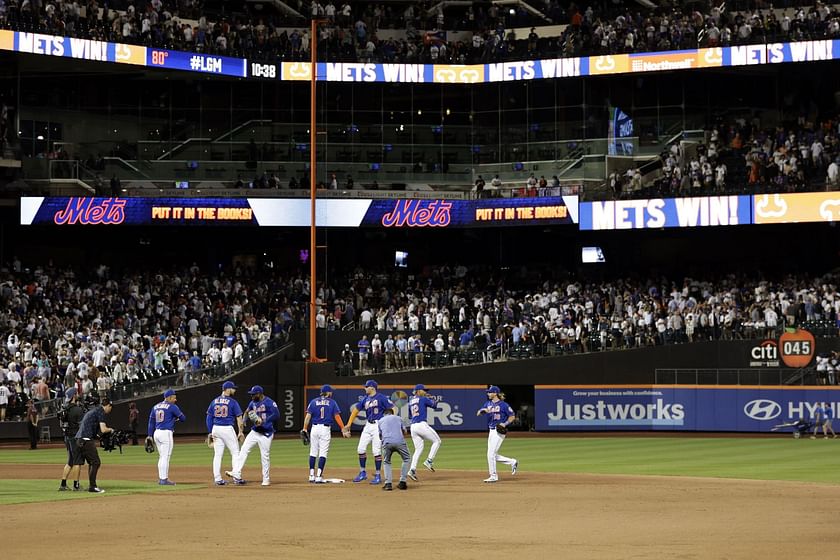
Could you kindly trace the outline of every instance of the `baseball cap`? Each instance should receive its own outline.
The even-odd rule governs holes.
[[[175,390],[171,389],[169,389],[164,392],[163,397],[166,398],[173,396],[177,395],[176,394]]]
[[[227,381],[223,383],[222,388],[224,390],[229,389],[233,389],[237,388],[235,384],[231,381]]]
[[[372,380],[368,380],[364,385],[365,388],[371,387],[374,388],[378,388],[378,384],[376,381]]]
[[[258,385],[254,385],[248,392],[248,394],[255,395],[253,394],[264,393],[263,387]]]
[[[493,385],[489,387],[488,387],[486,391],[484,392],[489,393],[493,393],[498,394],[501,392],[498,386]]]
[[[328,384],[326,384],[321,387],[321,393],[324,393],[333,392],[333,388]]]
[[[423,390],[424,392],[426,389],[425,385],[423,384],[417,384],[414,389],[415,393],[417,391]]]

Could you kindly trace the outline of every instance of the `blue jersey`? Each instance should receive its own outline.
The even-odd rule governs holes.
[[[394,406],[389,399],[380,393],[376,393],[372,396],[365,396],[363,400],[354,405],[356,409],[360,411],[364,410],[365,411],[367,422],[374,423],[380,419],[381,419],[386,408],[393,408]]]
[[[262,421],[261,425],[252,427],[254,431],[270,436],[274,434],[274,423],[279,417],[279,410],[275,402],[268,397],[264,397],[261,401],[251,401],[246,408],[246,412],[253,410],[258,414]]]
[[[238,402],[231,397],[227,397],[222,395],[214,399],[210,404],[207,411],[207,424],[208,432],[212,431],[212,426],[233,426],[236,418],[242,415],[242,411]]]
[[[334,420],[334,416],[342,414],[336,401],[331,398],[325,397],[318,397],[310,401],[306,411],[311,417],[313,425],[325,425],[330,426]]]
[[[514,415],[512,408],[504,401],[493,402],[489,400],[485,404],[483,408],[488,411],[487,416],[488,429],[494,429],[499,423],[507,423],[509,418]]]
[[[833,418],[833,412],[830,406],[827,406],[822,409],[823,417],[824,420],[832,420]]]
[[[430,408],[434,410],[438,409],[436,401],[426,396],[420,396],[414,395],[408,400],[410,421],[413,424],[419,423],[427,421],[427,408]]]
[[[358,352],[360,355],[365,354],[365,355],[369,353],[370,347],[370,342],[366,340],[360,340],[358,343]]]
[[[176,404],[164,401],[155,405],[152,409],[150,413],[147,433],[151,435],[156,430],[174,430],[176,420],[183,422],[187,419]]]

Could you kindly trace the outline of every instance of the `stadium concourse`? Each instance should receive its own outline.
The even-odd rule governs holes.
[[[485,267],[428,266],[413,278],[392,271],[356,269],[317,287],[317,328],[332,330],[354,328],[362,331],[358,347],[347,350],[341,360],[359,373],[450,365],[466,360],[469,353],[478,353],[485,362],[508,356],[526,357],[717,340],[776,338],[786,326],[821,325],[835,334],[840,309],[837,272],[814,277],[792,274],[769,279],[745,274],[703,278],[619,278],[597,281],[574,277],[554,278],[549,270],[532,269],[502,275]],[[306,328],[309,287],[304,274],[270,274],[237,266],[214,274],[193,266],[156,270],[57,267],[15,260],[0,272],[0,334],[0,381],[12,390],[12,404],[63,397],[65,390],[75,386],[84,394],[110,395],[113,387],[139,381],[144,372],[178,374],[178,383],[187,384],[190,373],[212,366],[228,367],[241,360],[246,350],[265,347],[271,339],[287,337],[290,330]],[[834,356],[824,364],[833,371],[838,365]]]
[[[293,2],[283,5],[284,11],[268,12],[269,3],[259,4],[260,11],[245,2],[165,1],[137,2],[118,0],[101,6],[95,1],[8,1],[0,4],[0,28],[234,56],[263,61],[308,60],[308,19],[315,16],[329,22],[320,28],[320,52],[326,61],[409,62],[468,64],[522,59],[655,51],[840,37],[840,13],[834,5],[801,1],[787,1],[781,10],[762,2],[675,2],[673,8],[657,7],[647,10],[640,4],[624,5],[600,1],[577,4],[569,2],[518,2],[510,5],[418,2]],[[517,36],[515,28],[530,30]]]

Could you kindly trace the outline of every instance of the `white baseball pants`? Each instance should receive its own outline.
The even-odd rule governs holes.
[[[420,422],[411,424],[411,435],[415,450],[412,457],[410,469],[416,470],[420,457],[424,450],[425,444],[425,440],[431,441],[432,445],[428,457],[428,461],[433,461],[441,445],[441,439],[435,430],[429,426],[427,422]]]
[[[309,455],[312,457],[328,457],[329,449],[331,441],[331,433],[330,426],[322,424],[316,424],[311,427],[310,436],[310,451]]]
[[[367,422],[361,434],[359,443],[357,449],[357,453],[360,454],[366,453],[368,445],[372,445],[372,449],[374,456],[381,456],[382,449],[382,445],[377,425],[374,423]]]
[[[239,453],[239,446],[235,431],[233,426],[222,426],[214,425],[211,433],[214,439],[214,449],[213,470],[214,480],[218,481],[222,480],[221,469],[222,459],[225,447],[228,449],[232,457],[232,467],[236,465],[237,460]]]
[[[494,428],[489,430],[487,455],[489,471],[490,476],[497,476],[496,462],[501,462],[511,466],[515,463],[515,459],[506,457],[499,454],[498,452],[506,436],[499,434]]]
[[[170,460],[174,443],[172,430],[155,430],[153,436],[154,441],[159,455],[158,465],[159,479],[164,480],[168,479],[169,467]]]
[[[260,450],[260,454],[262,470],[262,482],[270,482],[270,453],[273,436],[269,437],[253,430],[251,430],[247,436],[239,452],[238,457],[234,459],[233,470],[233,474],[235,478],[242,478],[242,470],[253,447],[258,446]]]

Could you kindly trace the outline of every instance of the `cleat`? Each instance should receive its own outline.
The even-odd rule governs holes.
[[[227,481],[223,480],[216,480],[215,483],[216,486],[224,486],[228,484]]]
[[[89,491],[87,492],[100,494],[105,493],[105,490],[101,489],[97,487],[92,487],[87,490]]]
[[[308,478],[308,482],[310,483],[314,483],[315,481],[315,477],[312,475],[311,474]]]
[[[518,467],[518,460],[515,460],[512,466],[511,467],[511,473],[512,475],[516,475]]]
[[[489,477],[482,482],[489,483],[494,483],[498,481],[498,477],[496,476],[491,476]]]
[[[432,472],[436,472],[432,462],[432,461],[428,460],[428,459],[424,461],[423,466]]]
[[[393,489],[392,484],[390,483],[385,483],[383,487],[383,490],[386,491],[392,491]]]
[[[58,490],[60,492],[65,492],[70,490],[70,488],[66,486],[60,486]]]
[[[261,486],[267,487],[265,486],[270,486],[270,481],[268,480],[264,480],[261,482]]]
[[[74,486],[73,489],[74,492],[78,492],[83,490],[82,487],[78,486]]]
[[[374,485],[378,485],[381,484],[381,478],[379,474],[375,474],[377,475],[374,475],[373,479],[371,479],[370,484]]]
[[[407,489],[407,485],[406,481],[400,481],[398,485],[398,489],[402,490],[406,490]]]
[[[160,485],[167,486],[174,486],[177,484],[167,479],[161,479],[158,484]]]
[[[360,471],[360,472],[353,480],[354,484],[355,483],[361,482],[367,479],[367,476],[366,471]]]
[[[419,480],[418,479],[415,468],[408,471],[408,477],[412,479],[412,480],[416,482]]]
[[[316,477],[314,481],[315,484],[326,484],[326,482],[320,477]]]
[[[243,479],[238,478],[234,478],[233,483],[235,485],[246,485],[246,481]]]

